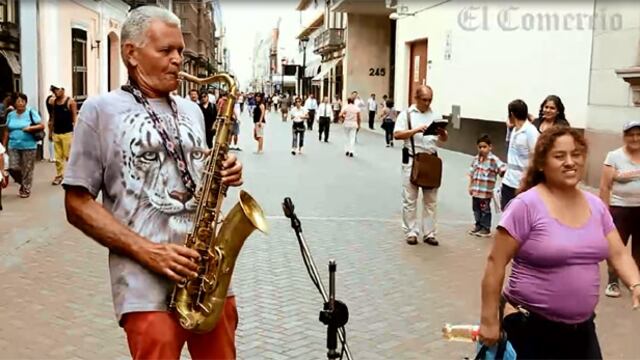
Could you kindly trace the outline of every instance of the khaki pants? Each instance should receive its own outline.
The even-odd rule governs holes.
[[[406,238],[414,235],[418,238],[422,229],[422,237],[436,236],[436,219],[437,197],[438,189],[430,189],[420,188],[414,185],[410,182],[411,168],[411,162],[408,164],[402,164],[402,171],[403,189],[402,194],[402,225]],[[417,205],[420,189],[422,189],[423,198],[422,199],[422,215],[420,221],[417,220]]]
[[[62,177],[64,173],[64,167],[69,158],[72,139],[73,137],[73,132],[62,134],[52,134],[54,148],[56,171],[56,177]]]

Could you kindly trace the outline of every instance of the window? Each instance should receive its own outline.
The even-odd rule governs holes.
[[[72,75],[73,97],[77,100],[82,100],[86,99],[87,95],[87,32],[81,29],[74,28],[72,31]]]
[[[16,10],[17,12],[16,0],[0,0],[0,22],[4,22],[17,23],[17,15]]]

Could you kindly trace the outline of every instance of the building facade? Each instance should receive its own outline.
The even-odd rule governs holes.
[[[507,103],[518,97],[529,105],[530,113],[537,117],[541,103],[546,96],[552,94],[560,96],[566,108],[566,115],[572,126],[584,130],[592,146],[586,179],[587,184],[597,186],[603,159],[607,151],[621,144],[621,126],[627,120],[640,118],[640,109],[633,102],[633,86],[623,78],[633,81],[634,67],[640,65],[640,4],[626,2],[597,0],[549,3],[525,2],[516,6],[487,1],[470,4],[452,1],[426,2],[399,1],[396,8],[397,26],[394,94],[397,108],[410,105],[415,86],[428,83],[435,90],[433,108],[452,116],[453,122],[447,147],[468,153],[475,153],[475,140],[482,132],[492,135],[495,153],[505,155],[505,124]]]
[[[321,63],[319,70],[311,79],[312,85],[318,87],[320,96],[338,97],[344,101],[353,91],[357,91],[363,100],[374,92],[380,99],[384,95],[393,96],[394,50],[395,21],[390,20],[389,15],[394,11],[386,7],[384,1],[332,0],[324,0],[322,8],[324,12],[321,16],[321,23],[313,22],[301,35],[310,36],[314,54],[320,55]],[[296,9],[302,11],[312,8],[312,1],[300,0]]]
[[[19,4],[17,0],[0,0],[0,97],[3,99],[9,93],[16,91],[21,88],[21,83],[20,42],[20,19]]]

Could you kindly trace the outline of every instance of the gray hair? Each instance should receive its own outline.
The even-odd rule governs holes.
[[[123,24],[120,37],[122,47],[127,42],[131,42],[138,47],[143,47],[146,42],[146,33],[153,21],[160,21],[166,24],[175,26],[179,28],[181,27],[180,19],[172,12],[164,8],[150,5],[147,5],[136,8],[130,12]],[[121,52],[122,60],[127,63],[124,52]]]

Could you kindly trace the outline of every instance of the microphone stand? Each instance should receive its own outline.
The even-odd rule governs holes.
[[[282,205],[285,216],[291,220],[291,225],[295,232],[299,244],[303,259],[312,281],[321,294],[324,303],[323,310],[320,312],[319,319],[323,324],[327,325],[327,359],[334,359],[341,358],[342,354],[337,352],[337,338],[339,338],[342,345],[342,353],[346,354],[347,360],[353,360],[346,340],[346,333],[344,327],[348,321],[348,307],[342,302],[335,299],[335,280],[336,264],[334,260],[330,260],[329,265],[330,282],[329,280],[330,291],[328,296],[322,283],[315,263],[312,258],[305,240],[302,233],[301,223],[294,211],[294,206],[290,198],[285,198]]]

